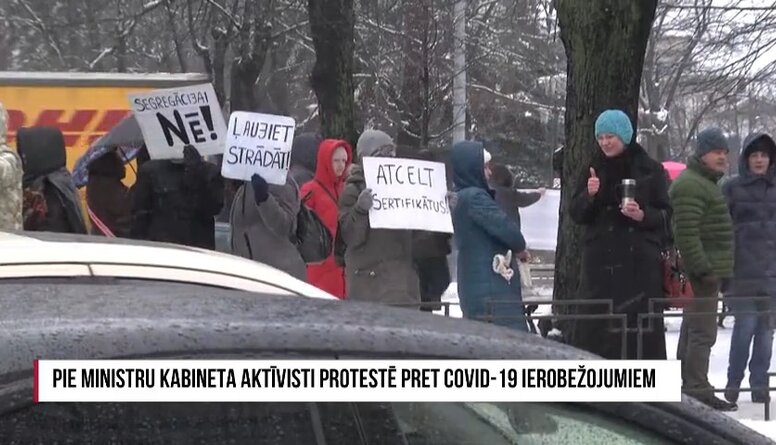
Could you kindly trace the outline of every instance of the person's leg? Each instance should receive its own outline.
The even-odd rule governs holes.
[[[742,314],[739,312],[744,312],[749,310],[748,305],[744,302],[731,304],[731,312],[734,317],[734,323],[730,346],[726,390],[724,394],[726,399],[731,402],[736,402],[738,398],[738,390],[742,382],[749,357],[750,348],[757,325],[757,316],[752,314]]]
[[[441,302],[441,297],[448,288],[450,284],[450,272],[446,257],[436,257],[428,260],[428,286],[426,290],[427,294],[427,301],[437,303]],[[441,304],[440,306],[435,306],[431,309],[436,310],[441,309]]]
[[[708,381],[709,362],[711,350],[716,341],[717,329],[716,321],[718,286],[708,284],[698,281],[692,281],[695,296],[686,310],[683,325],[687,324],[686,337],[686,348],[683,359],[683,390],[692,396],[702,400],[710,400],[715,398],[712,385]]]
[[[429,297],[430,282],[429,269],[427,260],[423,259],[414,261],[414,267],[417,273],[418,277],[419,286],[421,302],[426,303]],[[428,312],[432,310],[430,307],[423,304],[419,310]]]
[[[764,388],[769,386],[767,374],[770,367],[773,343],[773,330],[770,325],[767,315],[756,315],[756,326],[753,330],[754,341],[752,351],[751,360],[749,364],[750,376],[750,387],[755,388],[759,387]],[[752,391],[752,401],[756,403],[764,403],[770,400],[768,391]]]

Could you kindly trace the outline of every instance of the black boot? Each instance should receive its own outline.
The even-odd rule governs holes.
[[[728,386],[725,391],[724,393],[724,397],[728,402],[732,403],[736,403],[738,399],[739,395],[739,389],[735,387],[732,387]]]
[[[753,403],[763,404],[765,403],[769,403],[770,401],[770,397],[768,392],[757,391],[753,391],[751,394],[751,398]]]
[[[718,411],[726,412],[730,412],[737,411],[738,408],[736,403],[731,403],[727,401],[718,398],[714,396],[710,396],[712,397],[701,399],[700,401],[710,407]]]

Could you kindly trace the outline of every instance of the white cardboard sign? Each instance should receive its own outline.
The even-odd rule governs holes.
[[[202,84],[200,85],[163,89],[129,95],[129,101],[142,132],[151,159],[178,159],[183,157],[183,146],[193,145],[202,156],[222,154],[226,132],[226,125],[212,84]]]
[[[373,190],[373,205],[369,213],[370,228],[425,230],[437,232],[453,233],[452,221],[446,198],[447,186],[445,166],[441,163],[410,159],[383,157],[365,157],[363,163],[366,186]]]
[[[232,179],[248,181],[255,174],[259,174],[270,184],[285,185],[290,164],[291,152],[295,130],[295,121],[292,117],[238,111],[231,114],[227,131],[226,144],[222,166],[222,176]]]

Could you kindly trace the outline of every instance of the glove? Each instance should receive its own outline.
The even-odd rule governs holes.
[[[253,189],[255,202],[259,205],[264,202],[269,198],[268,189],[268,184],[262,176],[258,174],[254,174],[251,178],[251,185]]]
[[[188,145],[183,148],[184,163],[188,166],[196,165],[202,163],[202,158],[201,156],[195,147],[191,145]]]
[[[457,203],[458,197],[458,196],[456,192],[454,192],[450,191],[446,193],[446,197],[448,206],[451,212],[455,207]]]
[[[356,205],[357,209],[358,209],[364,212],[368,212],[372,207],[373,203],[372,190],[371,188],[366,188],[362,190],[357,199]]]

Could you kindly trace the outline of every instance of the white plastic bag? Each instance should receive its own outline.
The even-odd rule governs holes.
[[[518,268],[522,287],[527,288],[531,288],[533,287],[531,274],[531,270],[530,266],[528,262],[518,261]]]

